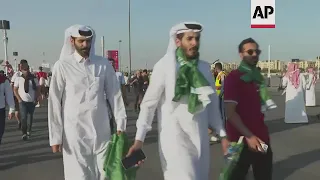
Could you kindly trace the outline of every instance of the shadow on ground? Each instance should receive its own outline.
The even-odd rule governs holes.
[[[5,165],[1,165],[0,163],[0,171],[12,168],[23,165],[28,164],[38,163],[39,162],[51,160],[58,159],[62,158],[62,156],[53,154],[51,152],[47,152],[45,153],[27,154],[15,156],[6,157],[4,158],[0,158],[0,162],[5,162]]]
[[[270,135],[271,134],[280,132],[297,128],[304,126],[306,126],[317,123],[320,123],[319,117],[317,116],[308,116],[309,122],[310,123],[298,124],[288,124],[284,123],[284,118],[282,118],[274,120],[267,121],[264,123],[268,126],[269,130]]]
[[[320,160],[320,149],[316,149],[318,150],[315,150],[299,154],[291,156],[284,160],[277,162],[273,165],[274,172],[273,175],[276,176],[276,179],[281,180],[285,179],[295,172],[296,171],[305,167],[315,162]]]

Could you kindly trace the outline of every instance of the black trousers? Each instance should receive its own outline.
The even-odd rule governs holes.
[[[267,153],[264,154],[260,152],[254,152],[250,150],[249,149],[247,145],[245,145],[242,152],[241,152],[239,160],[236,166],[230,179],[231,180],[245,180],[250,166],[252,166],[254,178],[256,180],[272,180],[272,175],[273,157],[273,153],[271,148],[269,144],[268,145],[268,149]]]
[[[5,130],[5,126],[6,114],[5,108],[1,108],[0,111],[0,143],[1,145],[2,138]]]

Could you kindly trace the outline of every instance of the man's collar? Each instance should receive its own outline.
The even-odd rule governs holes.
[[[74,53],[74,56],[78,63],[80,63],[86,60],[90,60],[88,59],[86,59],[80,55],[76,50]]]

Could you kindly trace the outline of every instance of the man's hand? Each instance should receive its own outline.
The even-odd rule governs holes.
[[[262,143],[266,144],[264,142],[257,137],[256,136],[252,136],[250,137],[246,137],[247,142],[250,149],[251,150],[255,152],[261,152],[259,151],[264,149],[262,147],[261,144]]]
[[[224,136],[221,140],[221,143],[223,155],[227,155],[228,151],[229,144],[230,144],[229,140],[225,137]]]
[[[8,120],[11,120],[13,115],[13,113],[9,113],[8,116]]]
[[[60,145],[54,145],[52,146],[51,146],[53,153],[63,152],[62,151],[62,146]]]
[[[142,141],[136,140],[135,140],[134,144],[131,146],[126,156],[127,157],[128,157],[134,152],[140,149],[142,149],[143,143]],[[140,166],[142,165],[144,161],[139,161],[136,165],[136,166]]]

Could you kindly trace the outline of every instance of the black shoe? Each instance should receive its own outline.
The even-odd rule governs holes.
[[[22,140],[27,141],[28,139],[28,138],[27,134],[25,134],[22,136]]]

